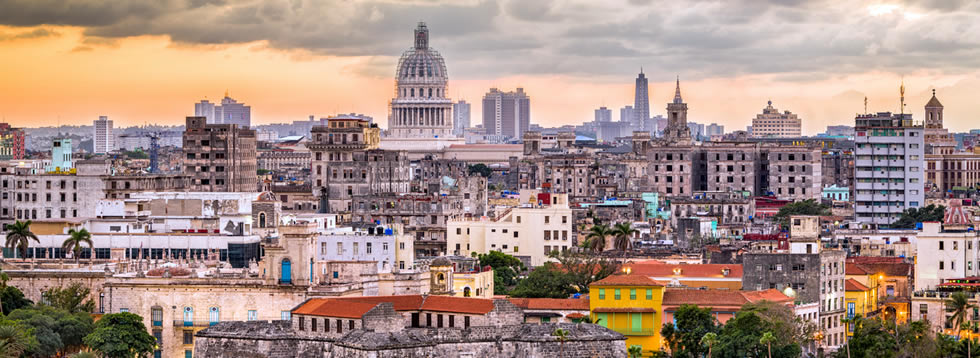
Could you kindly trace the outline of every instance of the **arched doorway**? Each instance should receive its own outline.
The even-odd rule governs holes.
[[[471,295],[471,291],[470,287],[464,287],[463,294],[464,292],[464,297],[470,297]]]

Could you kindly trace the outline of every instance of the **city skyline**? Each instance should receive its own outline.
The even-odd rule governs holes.
[[[980,84],[967,34],[976,26],[977,5],[948,2],[939,6],[917,2],[889,4],[875,1],[849,5],[803,2],[794,7],[768,4],[668,3],[636,1],[615,5],[556,2],[536,4],[536,9],[523,9],[510,3],[419,4],[355,3],[322,7],[350,15],[362,15],[363,29],[345,29],[340,36],[328,36],[333,27],[279,32],[271,30],[273,23],[300,23],[303,9],[276,9],[276,5],[234,4],[187,9],[174,5],[147,9],[143,12],[112,11],[93,1],[85,8],[100,15],[83,21],[69,15],[63,6],[40,3],[16,3],[0,17],[0,61],[10,70],[0,88],[0,117],[15,126],[84,124],[106,114],[122,127],[147,123],[180,124],[189,113],[188,104],[225,91],[254,107],[254,124],[279,123],[350,112],[370,114],[387,128],[387,102],[394,90],[393,67],[409,40],[405,32],[418,20],[427,21],[432,31],[432,46],[448,58],[448,73],[453,79],[447,97],[474,103],[490,88],[522,88],[535,95],[534,123],[547,127],[591,121],[597,107],[619,108],[633,102],[633,78],[641,66],[650,80],[651,116],[663,113],[663,105],[670,101],[675,76],[680,75],[691,110],[689,121],[745,128],[770,99],[803,118],[803,134],[812,136],[830,125],[851,123],[868,96],[868,112],[899,111],[898,84],[905,81],[907,110],[920,122],[933,87],[947,107],[946,126],[959,133],[971,129],[975,108],[971,89]],[[224,21],[251,13],[256,17],[237,34],[205,27],[186,33],[171,25],[177,16],[206,14]],[[747,29],[762,22],[774,29],[787,29],[779,35],[754,33]],[[493,67],[485,64],[506,54],[536,54],[515,57]],[[515,31],[530,28],[542,30],[540,35],[517,37]],[[599,14],[628,16],[619,24],[600,19]],[[851,14],[836,24],[819,16],[830,14]],[[822,29],[834,33],[818,41],[808,36]],[[681,22],[712,25],[713,30],[699,30]],[[659,25],[665,34],[645,37]],[[130,25],[138,17],[148,21],[144,26]],[[535,18],[525,15],[531,10],[547,15]]]

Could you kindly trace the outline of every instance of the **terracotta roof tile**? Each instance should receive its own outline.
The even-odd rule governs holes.
[[[664,285],[644,275],[631,274],[629,275],[613,275],[599,281],[594,282],[589,286],[662,286]]]
[[[626,265],[632,269],[631,274],[637,274],[652,277],[683,277],[720,278],[724,277],[735,278],[741,278],[743,275],[743,267],[739,264],[680,264],[676,265],[651,263],[638,263],[640,264]],[[730,270],[727,276],[723,275],[724,268]]]
[[[423,295],[395,295],[393,296],[371,296],[341,297],[333,298],[331,299],[349,302],[363,302],[377,304],[383,302],[392,302],[396,311],[402,311],[417,310],[422,306],[423,300]]]
[[[574,312],[575,313],[571,313],[565,316],[567,318],[573,319],[577,319],[586,317],[585,315],[580,313]]]
[[[493,300],[487,299],[459,297],[441,296],[430,296],[426,297],[424,302],[421,307],[421,310],[432,311],[460,313],[481,314],[485,314],[491,311],[494,307]]]
[[[864,292],[870,290],[867,286],[861,283],[854,279],[849,279],[845,281],[845,291],[854,292]]]
[[[517,306],[526,309],[540,309],[563,310],[589,310],[589,299],[562,299],[540,298],[508,298],[508,300]]]
[[[307,315],[326,317],[351,318],[359,319],[370,310],[377,306],[377,303],[361,302],[346,302],[332,299],[320,298],[315,298],[308,301],[292,311],[292,314]]]
[[[778,303],[784,303],[791,302],[794,300],[778,290],[774,289],[759,291],[706,290],[678,289],[669,289],[664,292],[663,306],[679,306],[685,304],[694,304],[703,307],[726,308],[736,308],[748,303],[753,303],[763,301],[770,301]]]

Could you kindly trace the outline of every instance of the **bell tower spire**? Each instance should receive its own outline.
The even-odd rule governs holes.
[[[415,40],[415,44],[414,48],[417,50],[424,50],[428,49],[428,30],[425,22],[419,22],[416,29],[414,30]]]

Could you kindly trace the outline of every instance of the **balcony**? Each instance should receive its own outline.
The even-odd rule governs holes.
[[[652,328],[644,328],[640,330],[633,330],[629,328],[609,328],[612,330],[624,335],[629,336],[648,336],[656,334],[656,330]]]
[[[177,320],[173,320],[173,326],[177,328],[184,327],[209,327],[217,324],[219,321],[210,322],[212,321],[193,321]]]

